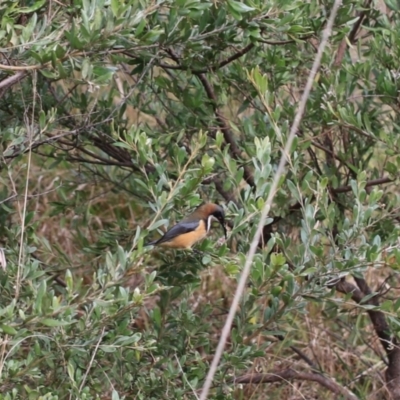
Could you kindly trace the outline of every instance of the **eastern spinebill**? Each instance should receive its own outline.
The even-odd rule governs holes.
[[[160,239],[148,243],[145,245],[151,245],[167,247],[177,249],[189,249],[197,242],[206,237],[214,220],[220,223],[224,231],[225,238],[227,238],[227,231],[225,225],[225,214],[222,207],[213,203],[208,203],[198,207],[194,212],[168,230]]]

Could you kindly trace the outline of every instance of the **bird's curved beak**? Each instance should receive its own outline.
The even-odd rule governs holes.
[[[208,224],[210,223],[210,220],[218,221],[221,225],[223,229],[224,233],[225,239],[227,239],[227,231],[224,217],[222,216],[220,216],[210,215],[208,221],[209,221]]]
[[[227,231],[226,227],[225,220],[221,218],[219,221],[223,229],[225,237],[226,240],[227,238]]]

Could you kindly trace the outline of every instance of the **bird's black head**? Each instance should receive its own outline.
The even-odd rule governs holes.
[[[220,223],[224,231],[225,238],[227,238],[227,232],[225,224],[225,213],[222,207],[218,205],[214,204],[210,204],[210,215]]]
[[[225,224],[225,215],[224,211],[221,206],[216,205],[215,209],[212,213],[212,214],[221,224]]]

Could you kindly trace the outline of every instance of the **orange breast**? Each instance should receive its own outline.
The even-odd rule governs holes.
[[[163,247],[188,249],[192,247],[195,243],[204,238],[207,234],[207,233],[204,221],[201,221],[198,228],[196,230],[186,233],[180,235],[167,242],[160,244]]]

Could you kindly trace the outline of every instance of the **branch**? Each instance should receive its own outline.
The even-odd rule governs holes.
[[[226,143],[229,144],[231,153],[235,159],[240,160],[241,158],[241,151],[236,142],[234,138],[233,134],[228,125],[225,118],[218,108],[217,103],[217,99],[213,89],[210,83],[204,74],[199,74],[197,75],[205,90],[209,99],[211,100],[215,115],[224,137]],[[244,178],[249,185],[253,187],[255,186],[254,179],[251,171],[247,166],[243,165],[244,173]]]
[[[217,98],[211,85],[203,73],[196,73],[205,90],[208,97],[211,101],[217,121],[219,125],[224,136],[225,142],[230,145],[230,149],[235,159],[240,160],[241,158],[241,151],[236,142],[223,114],[219,110],[217,104]],[[246,181],[250,186],[254,187],[255,185],[253,177],[251,172],[249,168],[245,165],[243,166],[244,172],[244,177]],[[166,50],[173,60],[179,65],[179,58],[171,48]]]
[[[27,146],[26,148],[20,148],[16,145],[12,154],[7,155],[3,156],[5,160],[6,159],[12,159],[18,156],[26,153],[31,150],[34,150],[41,146],[45,144],[50,144],[58,141],[62,138],[69,136],[73,136],[78,134],[78,132],[70,131],[72,132],[68,132],[53,136],[43,140],[39,140],[35,142],[33,142],[31,146]]]
[[[234,382],[237,384],[251,384],[270,383],[293,380],[313,381],[318,383],[335,394],[340,395],[349,400],[357,400],[357,397],[348,390],[341,386],[337,383],[319,374],[303,372],[298,372],[290,368],[273,373],[256,373],[248,374],[235,378]]]
[[[310,140],[312,146],[316,147],[323,151],[329,156],[334,159],[338,160],[339,162],[343,164],[350,170],[351,170],[347,161],[346,161],[337,155],[332,151],[326,147],[322,145],[315,140]]]
[[[272,45],[283,45],[288,44],[295,43],[295,40],[291,40],[275,41],[271,41],[263,39],[257,39],[258,42],[267,44]]]
[[[226,201],[227,203],[232,202],[237,206],[239,206],[239,203],[235,195],[232,191],[232,190],[228,191],[223,188],[223,183],[222,179],[218,176],[214,175],[205,179],[201,182],[204,185],[208,185],[212,183],[213,183],[216,189]]]
[[[37,255],[36,252],[32,253],[32,257],[35,259],[42,265],[43,269],[49,277],[61,286],[65,288],[67,287],[66,283],[65,282],[61,277],[56,274],[53,274],[52,269],[49,265],[46,265],[38,255]]]
[[[214,90],[206,77],[203,73],[196,73],[196,74],[200,81],[202,83],[208,97],[211,101],[218,124],[224,136],[225,142],[230,145],[230,150],[236,160],[241,160],[242,153],[233,136],[233,134],[228,125],[225,118],[218,108],[217,103],[217,97],[214,92]],[[247,166],[243,165],[244,177],[245,180],[250,186],[255,187],[254,181],[253,174]],[[167,49],[166,51],[175,62],[179,65],[179,58],[172,49]]]
[[[251,50],[254,46],[254,44],[252,43],[246,46],[246,47],[229,57],[225,60],[219,63],[217,69],[221,68],[227,65],[233,61],[239,58]]]
[[[100,161],[102,160],[93,160],[82,157],[73,156],[67,155],[66,158],[69,161],[76,161],[81,163],[85,163],[94,165],[111,166],[111,165],[115,166],[132,168],[133,164],[117,162],[116,161],[108,160]]]
[[[273,217],[273,221],[268,225],[264,226],[262,238],[260,242],[260,247],[267,243],[271,236],[273,232],[273,226],[280,222],[284,217],[280,216],[276,216],[278,217]],[[382,184],[394,182],[394,179],[387,177],[380,178],[366,182],[366,187],[374,186]],[[339,187],[335,189],[330,188],[330,192],[335,194],[342,193],[350,192],[352,189],[350,185]],[[302,204],[298,202],[288,208],[288,213],[291,214],[300,210],[301,210]],[[310,201],[315,200],[312,197]]]
[[[318,368],[312,360],[304,353],[301,350],[294,346],[290,346],[290,350],[291,349],[304,361],[313,369],[316,370],[318,370]]]
[[[10,87],[17,83],[21,80],[27,75],[25,71],[20,71],[0,81],[0,89],[1,89],[0,93],[0,97],[2,97],[6,90]]]
[[[175,56],[171,58],[179,65],[173,65],[162,63],[161,62],[156,65],[166,69],[185,70],[190,70],[196,75],[206,73],[210,71],[215,71],[229,64],[235,60],[241,57],[255,47],[254,43],[251,43],[245,47],[241,50],[224,60],[220,62],[214,67],[210,67],[202,69],[191,70],[191,69],[190,66],[185,66],[180,64],[179,59]],[[171,56],[171,51],[167,49],[167,53]]]
[[[336,285],[328,285],[328,287],[332,287],[335,286],[336,290],[344,294],[351,294],[351,296],[352,300],[359,304],[362,300],[364,297],[364,295],[361,290],[351,283],[342,278]]]
[[[106,165],[110,164],[128,167],[140,172],[140,168],[136,166],[129,160],[124,157],[125,154],[120,154],[113,152],[113,154],[110,154],[110,152],[106,152],[109,156],[114,158],[119,161],[112,163],[114,162],[113,161],[92,152],[81,146],[77,146],[76,148],[92,158],[97,161],[101,161],[104,165]],[[114,146],[114,149],[120,150],[119,149]],[[101,148],[99,144],[97,143],[98,147]],[[89,162],[91,161],[86,161]]]
[[[396,337],[391,335],[391,330],[389,325],[386,320],[385,314],[381,311],[372,309],[367,311],[377,336],[388,357],[388,364],[385,375],[387,387],[394,399],[400,399],[400,348]],[[356,303],[360,304],[364,297],[373,293],[363,278],[354,277],[358,287],[344,280],[344,278],[338,283],[336,285],[336,290],[342,293],[347,294],[351,293],[353,299]],[[379,301],[378,296],[371,296],[364,304],[376,306],[379,306]]]
[[[377,185],[394,182],[394,179],[388,177],[385,177],[376,179],[368,181],[367,180],[365,187],[375,186]],[[343,193],[351,191],[352,189],[350,185],[346,185],[335,189],[331,189],[332,192],[337,194],[338,193]]]
[[[356,41],[356,36],[366,15],[369,10],[368,8],[371,6],[372,0],[368,0],[365,6],[363,7],[366,8],[366,9],[358,14],[358,19],[354,25],[348,37],[348,41],[353,45]],[[342,62],[347,46],[347,41],[345,37],[340,44],[336,55],[335,60],[333,65],[336,67],[340,66]]]
[[[257,39],[257,42],[263,43],[271,45],[283,45],[288,44],[295,43],[299,40],[301,40],[305,41],[313,36],[311,35],[307,35],[297,38],[297,41],[293,39],[277,41],[274,41],[262,39]]]
[[[393,347],[393,341],[390,334],[390,328],[387,322],[384,314],[380,311],[372,310],[368,310],[368,313],[375,329],[375,331],[378,336],[383,347],[388,355]],[[354,280],[356,281],[357,285],[364,295],[365,296],[373,294],[365,279],[354,276]],[[377,306],[380,306],[378,296],[375,295],[368,300],[366,304]]]
[[[44,66],[45,66],[45,64],[41,64],[24,66],[16,66],[0,64],[0,70],[13,71],[13,72],[16,71],[24,72],[30,70],[35,70],[39,69]]]

